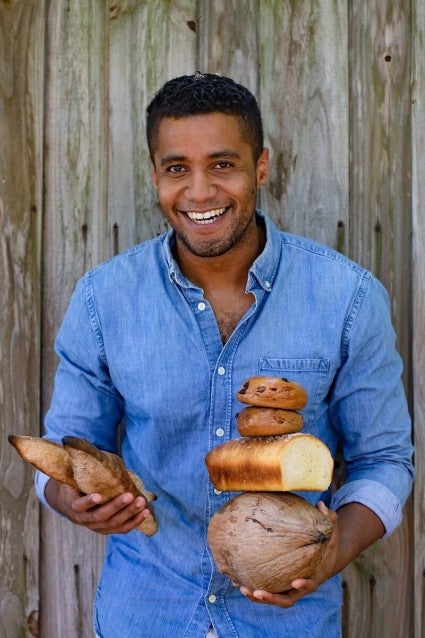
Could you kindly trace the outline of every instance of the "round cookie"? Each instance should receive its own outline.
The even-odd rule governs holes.
[[[249,378],[236,395],[239,401],[246,404],[262,407],[269,407],[293,410],[301,410],[307,403],[308,397],[304,388],[300,385],[283,378],[261,376]]]
[[[303,417],[299,412],[292,410],[287,410],[279,408],[266,408],[255,406],[250,406],[245,408],[236,415],[236,420],[237,428],[241,436],[272,436],[298,432],[302,430],[303,426]]]

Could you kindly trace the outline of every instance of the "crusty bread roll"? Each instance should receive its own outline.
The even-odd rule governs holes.
[[[282,378],[259,376],[259,377],[250,377],[236,395],[239,401],[243,403],[255,406],[278,408],[292,410],[301,410],[307,403],[308,397],[304,388],[300,385]]]
[[[256,406],[249,406],[240,411],[236,416],[236,420],[237,428],[241,436],[272,436],[298,432],[302,430],[304,421],[302,416],[299,412],[292,410],[286,410],[278,408],[264,408]]]
[[[135,474],[126,468],[121,458],[114,454],[100,450],[86,440],[76,437],[68,436],[63,439],[64,445],[41,438],[21,435],[9,435],[8,439],[23,459],[50,477],[75,489],[85,494],[97,492],[103,497],[103,503],[125,492],[129,492],[136,496],[143,496],[146,501],[146,506],[152,513],[136,528],[150,537],[158,530],[158,525],[149,502],[157,497],[146,490],[140,478]]]
[[[333,460],[327,446],[320,440],[310,434],[295,433],[276,437],[244,437],[224,443],[211,450],[205,459],[210,478],[215,488],[224,491],[322,491],[328,488],[332,480]]]

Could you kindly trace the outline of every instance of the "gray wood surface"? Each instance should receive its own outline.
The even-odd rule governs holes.
[[[0,0],[0,307],[1,497],[0,520],[0,638],[43,637],[88,638],[92,637],[92,603],[104,550],[104,538],[76,527],[43,508],[41,514],[32,489],[33,471],[24,465],[7,442],[7,433],[39,433],[50,399],[56,362],[52,344],[76,280],[89,268],[132,245],[166,230],[150,180],[150,168],[144,133],[145,108],[164,80],[196,70],[229,75],[245,84],[257,95],[263,114],[266,143],[271,152],[272,168],[269,184],[260,191],[259,204],[281,228],[322,241],[370,268],[389,289],[399,346],[405,363],[404,379],[414,415],[417,481],[401,527],[393,535],[362,554],[344,573],[344,638],[422,638],[425,634],[423,574],[425,567],[424,493],[425,413],[424,377],[425,185],[424,151],[425,147],[425,9],[423,0],[372,0],[351,2],[341,0],[129,0]]]

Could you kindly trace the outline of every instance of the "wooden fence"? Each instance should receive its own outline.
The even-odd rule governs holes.
[[[261,204],[280,227],[314,238],[334,247],[371,269],[389,289],[405,370],[405,381],[414,420],[417,481],[401,527],[389,538],[362,554],[345,572],[344,636],[348,638],[421,638],[425,637],[424,591],[425,545],[424,478],[425,430],[425,226],[422,214],[425,208],[425,2],[421,0],[31,0],[0,0],[0,400],[1,404],[0,561],[0,638],[39,636],[43,638],[90,638],[92,601],[104,548],[103,539],[39,508],[32,487],[33,473],[7,444],[7,433],[38,434],[50,399],[54,369],[53,340],[77,278],[92,265],[165,229],[151,186],[144,134],[144,109],[156,90],[166,79],[198,70],[230,75],[248,85],[259,98],[273,166],[268,187],[262,191]]]

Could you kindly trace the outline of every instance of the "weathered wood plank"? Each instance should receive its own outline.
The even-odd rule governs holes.
[[[406,365],[406,385],[410,387],[409,371],[410,335],[409,313],[410,283],[409,267],[410,207],[409,181],[405,176],[410,174],[410,21],[409,4],[401,2],[389,2],[349,3],[350,121],[350,256],[369,268],[383,281],[391,294],[394,322],[399,335],[399,346]],[[411,507],[407,506],[403,524],[390,539],[380,542],[358,559],[353,566],[346,570],[346,596],[349,602],[345,625],[349,636],[384,636],[394,638],[411,635],[412,606],[411,541]]]
[[[260,99],[265,125],[266,142],[271,150],[272,167],[269,185],[262,193],[262,204],[280,226],[292,232],[309,236],[345,252],[348,214],[348,117],[347,3],[343,1],[334,2],[313,0],[300,3],[276,0],[265,0],[260,3],[259,25],[260,57]]]
[[[0,487],[0,637],[37,636],[39,597],[39,509],[32,486],[32,469],[24,464],[7,441],[7,435],[13,433],[38,435],[39,431],[40,281],[43,139],[44,0],[0,4],[0,269],[2,274],[0,290],[0,401],[2,408],[0,447],[1,470]]]
[[[412,4],[413,11],[412,22],[413,62],[412,129],[412,219],[413,228],[412,263],[412,311],[413,395],[414,401],[413,405],[416,478],[414,489],[414,538],[410,539],[414,553],[414,638],[423,638],[425,634],[425,462],[425,376],[424,370],[425,352],[425,259],[424,255],[425,237],[424,213],[425,209],[425,36],[425,6],[422,0],[415,0]]]
[[[227,74],[248,85],[259,97],[273,168],[269,186],[262,191],[261,204],[281,227],[314,237],[350,255],[374,271],[390,289],[400,347],[406,363],[405,381],[411,394],[413,378],[417,479],[414,500],[407,508],[405,523],[392,538],[364,553],[346,573],[344,635],[394,638],[425,635],[423,572],[425,567],[424,490],[424,403],[423,388],[425,241],[422,213],[425,205],[424,56],[425,12],[422,0],[349,3],[344,1],[210,0],[130,0],[78,2],[0,1],[0,139],[5,153],[0,153],[0,260],[4,284],[0,289],[0,398],[8,429],[38,433],[38,412],[40,293],[40,233],[44,44],[44,15],[47,10],[47,57],[45,159],[45,208],[43,256],[43,413],[49,401],[55,362],[51,346],[76,279],[90,266],[166,228],[151,189],[144,132],[144,110],[154,91],[169,77],[200,70]],[[0,638],[35,634],[38,593],[37,567],[38,511],[31,488],[32,472],[24,467],[7,444],[0,445],[2,475],[0,625]],[[42,537],[43,614],[39,633],[45,638],[91,636],[91,606],[104,547],[101,539],[43,510]],[[414,105],[410,108],[410,41],[414,49]],[[413,198],[413,281],[409,269],[411,194]],[[410,329],[412,289],[413,335]],[[415,575],[415,607],[411,594]]]
[[[43,415],[49,402],[56,360],[53,354],[53,341],[76,280],[89,268],[109,254],[105,212],[107,204],[107,123],[108,45],[109,7],[101,0],[86,3],[72,0],[68,2],[48,2],[46,43],[48,64],[46,83],[46,106],[45,217],[43,243],[43,384],[42,389]],[[40,631],[47,638],[58,636],[75,636],[87,638],[92,636],[91,621],[95,582],[103,552],[103,538],[71,524],[42,508],[42,540],[41,563],[42,601]]]
[[[122,7],[121,11],[113,11],[110,32],[109,104],[110,108],[109,137],[108,226],[113,237],[111,249],[114,253],[164,231],[168,227],[158,208],[156,193],[151,183],[149,158],[145,136],[145,109],[155,93],[166,80],[181,75],[193,73],[195,69],[196,35],[196,0],[181,0],[171,3],[156,0],[148,3],[139,1]]]
[[[198,70],[202,72],[215,73],[228,76],[248,87],[254,94],[258,95],[259,82],[258,65],[258,40],[257,23],[259,7],[259,0],[246,0],[242,3],[237,0],[199,0],[199,32],[197,52]]]

